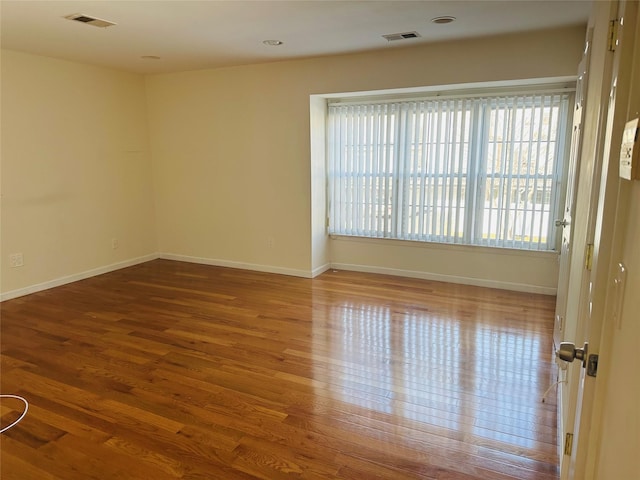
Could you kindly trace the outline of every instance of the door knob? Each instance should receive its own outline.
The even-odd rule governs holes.
[[[585,343],[583,348],[576,348],[575,344],[570,342],[562,342],[557,352],[557,355],[559,359],[569,362],[573,362],[575,358],[583,362],[583,366],[586,366],[588,347],[588,343]]]
[[[556,219],[555,222],[555,226],[558,227],[564,227],[570,224],[568,223],[571,223],[564,219]]]

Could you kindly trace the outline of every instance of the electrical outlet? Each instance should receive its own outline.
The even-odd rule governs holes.
[[[11,268],[12,267],[20,267],[24,265],[23,257],[23,253],[15,253],[9,255],[9,260]]]
[[[267,247],[271,249],[272,247],[273,249],[274,245],[275,241],[273,237],[268,237],[267,240]]]
[[[112,241],[112,249],[118,249],[119,245],[119,240],[117,238],[113,238]]]

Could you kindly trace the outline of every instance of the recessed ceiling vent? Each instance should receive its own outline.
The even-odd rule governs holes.
[[[421,36],[418,32],[414,31],[410,32],[409,32],[390,34],[382,35],[382,37],[391,42],[392,41],[403,40],[408,39],[417,38]]]
[[[76,14],[68,15],[63,18],[75,21],[98,27],[104,28],[116,25],[116,23],[101,19],[93,17],[83,14],[78,13]]]

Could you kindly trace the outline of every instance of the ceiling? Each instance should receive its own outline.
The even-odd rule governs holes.
[[[423,43],[582,24],[586,24],[591,5],[591,0],[513,0],[491,1],[480,0],[350,1],[332,0],[310,1],[213,1],[171,0],[47,1],[1,0],[0,5],[1,48],[32,53],[141,73],[171,72],[275,61],[280,60],[411,46]],[[62,18],[77,13],[115,22],[116,26],[101,28]],[[417,31],[419,38],[389,42],[381,35]],[[456,21],[447,25],[431,23],[430,19],[444,15],[456,16]],[[269,39],[283,41],[281,46],[267,46],[262,42]],[[144,59],[145,55],[160,59]]]

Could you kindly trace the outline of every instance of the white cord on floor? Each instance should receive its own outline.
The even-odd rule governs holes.
[[[25,403],[25,408],[23,412],[19,418],[9,425],[1,429],[0,434],[8,430],[18,424],[26,415],[28,410],[29,404],[27,400],[21,396],[9,394],[0,394],[0,398],[12,398],[20,400]]]
[[[561,380],[554,382],[544,393],[542,397],[542,403],[546,403],[545,402],[546,397],[553,387],[563,383],[567,383],[567,380]]]

